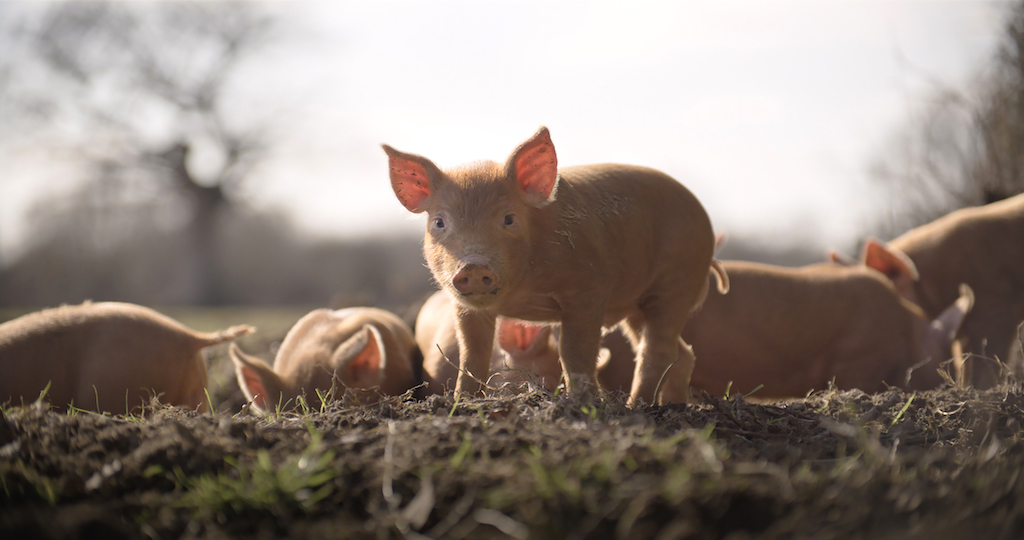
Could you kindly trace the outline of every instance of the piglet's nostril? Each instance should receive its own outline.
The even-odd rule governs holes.
[[[461,268],[453,279],[453,284],[457,291],[462,294],[487,294],[495,292],[498,288],[499,282],[498,276],[489,268],[483,265],[477,264],[467,264]]]

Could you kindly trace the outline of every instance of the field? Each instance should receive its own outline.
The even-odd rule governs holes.
[[[261,416],[238,412],[242,405],[222,349],[211,360],[213,398],[220,406],[212,416],[158,406],[137,417],[114,417],[82,412],[57,415],[39,404],[5,409],[0,433],[0,538],[763,538],[1020,538],[1024,528],[1024,391],[1016,380],[985,392],[948,388],[918,393],[891,390],[879,394],[827,391],[787,402],[755,403],[756,396],[698,396],[698,404],[626,408],[621,394],[582,403],[535,389],[491,398],[456,400],[453,395],[417,400],[408,395],[362,406],[310,403],[305,410]],[[256,354],[266,351],[302,311],[266,317],[260,332],[241,345]],[[226,313],[171,314],[204,331],[244,321]]]

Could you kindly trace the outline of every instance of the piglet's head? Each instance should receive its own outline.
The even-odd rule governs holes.
[[[504,165],[488,161],[473,163],[442,171],[426,157],[400,152],[384,144],[389,160],[391,184],[400,202],[413,213],[426,212],[428,216],[424,244],[424,254],[435,280],[468,307],[486,308],[498,302],[507,291],[516,287],[528,265],[531,239],[543,233],[537,212],[555,200],[558,185],[557,158],[548,130],[543,127],[514,151]]]
[[[880,272],[890,279],[898,292],[903,298],[913,303],[919,304],[921,300],[918,296],[917,289],[919,278],[918,270],[911,259],[904,253],[898,249],[871,237],[864,245],[861,260],[863,264]]]
[[[524,381],[530,379],[538,382],[549,391],[554,392],[562,377],[562,370],[559,360],[557,341],[552,334],[553,326],[545,324],[534,324],[507,318],[500,318],[497,329],[497,343],[505,353],[507,366],[519,372],[517,377],[505,376],[511,382],[516,382],[517,378]]]
[[[306,355],[303,350],[284,347],[279,351],[277,364],[288,364],[296,367],[281,374],[258,358],[247,355],[233,342],[229,350],[229,355],[234,363],[239,386],[254,408],[261,412],[297,406],[297,397],[304,396],[308,400],[323,398],[338,399],[354,403],[369,403],[379,399],[381,386],[385,383],[387,357],[380,331],[374,325],[366,324],[335,347],[328,357],[315,354]],[[308,343],[317,344],[324,336],[311,336],[303,339]]]
[[[920,304],[920,299],[917,291],[919,287],[919,273],[914,263],[905,253],[898,249],[874,238],[869,238],[864,245],[861,257],[859,261],[837,251],[830,251],[828,255],[831,262],[843,266],[854,266],[861,264],[882,273],[890,280],[901,297],[915,304]]]

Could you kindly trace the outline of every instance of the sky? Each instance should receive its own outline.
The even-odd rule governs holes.
[[[241,195],[257,208],[286,211],[303,231],[322,236],[362,237],[379,234],[421,234],[425,218],[407,213],[392,193],[381,143],[428,157],[442,167],[483,159],[502,160],[543,124],[550,129],[561,166],[612,161],[656,167],[683,182],[702,201],[718,231],[781,245],[804,243],[847,249],[891,203],[884,188],[871,180],[868,171],[939,87],[966,88],[978,77],[993,54],[1001,29],[1004,4],[974,1],[815,1],[701,0],[670,2],[530,1],[381,1],[267,2],[283,22],[280,39],[239,72],[237,115],[276,114],[274,144]],[[62,164],[14,151],[17,140],[0,140],[0,206],[0,261],[17,252],[26,234],[26,210],[39,198],[71,187]]]

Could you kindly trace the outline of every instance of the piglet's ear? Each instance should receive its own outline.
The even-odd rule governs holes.
[[[884,243],[872,238],[866,242],[862,257],[864,264],[886,275],[895,283],[901,280],[916,281],[920,278],[916,267],[909,257],[900,250],[889,246]]]
[[[557,159],[554,147],[546,127],[541,127],[536,134],[517,148],[513,153],[509,161],[519,187],[526,196],[528,203],[535,205],[541,205],[553,199],[555,193],[558,178],[557,171]]]
[[[440,173],[436,166],[429,160],[421,156],[400,152],[385,144],[381,146],[389,157],[389,171],[392,187],[399,201],[411,212],[418,213],[425,211],[425,203],[431,194],[431,173],[439,175]]]
[[[386,362],[381,336],[377,328],[372,325],[367,324],[338,348],[333,358],[336,376],[346,387],[365,389],[381,386]]]
[[[502,318],[499,323],[498,330],[498,338],[499,346],[506,351],[512,353],[529,349],[542,337],[546,340],[550,333],[550,327],[546,325],[539,325],[526,323],[512,319]]]
[[[246,355],[236,344],[232,343],[229,349],[229,354],[235,366],[236,375],[239,385],[246,397],[258,411],[266,411],[277,406],[282,398],[284,383],[277,374],[265,363],[257,358]]]

